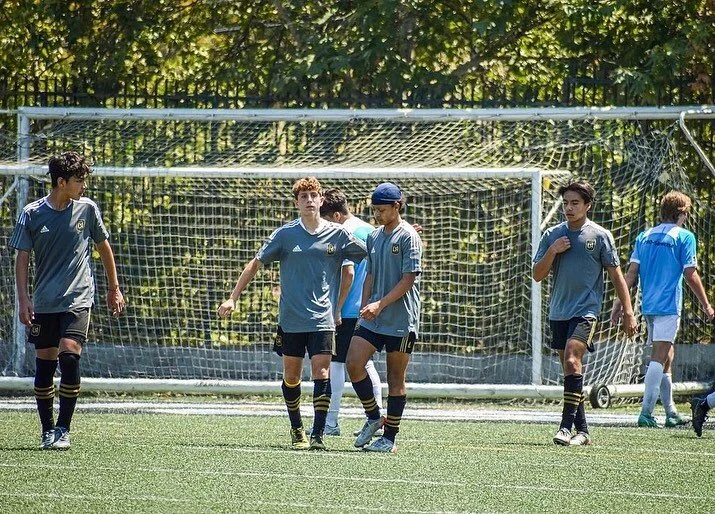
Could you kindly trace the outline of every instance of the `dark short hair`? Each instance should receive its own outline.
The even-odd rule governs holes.
[[[338,212],[346,216],[349,212],[347,205],[347,198],[345,194],[337,188],[331,188],[324,191],[324,201],[320,209],[320,216],[329,216],[337,212]]]
[[[571,191],[575,192],[580,195],[586,205],[595,202],[595,190],[588,182],[581,180],[570,183],[566,186],[562,186],[558,189],[558,193],[562,198],[566,192]]]
[[[49,172],[51,179],[52,187],[56,187],[60,177],[67,181],[72,177],[76,177],[80,179],[84,179],[92,172],[89,164],[82,155],[74,151],[67,151],[51,157],[48,162]]]

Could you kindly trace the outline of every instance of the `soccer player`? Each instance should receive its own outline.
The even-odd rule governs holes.
[[[347,258],[355,262],[363,260],[366,254],[365,244],[339,225],[322,219],[319,212],[323,201],[321,185],[314,176],[297,180],[293,186],[294,203],[301,217],[275,230],[250,262],[244,268],[229,298],[218,307],[219,317],[226,318],[235,310],[237,299],[262,266],[277,260],[280,264],[280,279],[279,324],[275,347],[283,359],[283,375],[282,390],[291,425],[291,441],[294,449],[325,450],[323,438],[326,418],[331,394],[329,375],[331,356],[334,352],[335,319],[330,289],[339,283],[343,260]],[[301,383],[303,359],[307,350],[310,359],[314,388],[313,394],[314,422],[309,444],[304,428],[300,411]]]
[[[628,336],[635,335],[636,323],[626,283],[621,271],[613,237],[609,231],[590,220],[587,215],[595,199],[595,191],[591,185],[583,181],[575,181],[559,189],[566,221],[548,229],[543,235],[533,261],[533,277],[536,282],[543,280],[553,269],[553,285],[551,293],[549,318],[552,335],[551,347],[558,352],[564,375],[564,401],[561,424],[552,442],[558,445],[590,445],[591,440],[585,415],[583,388],[582,362],[585,351],[594,352],[592,341],[602,304],[604,282],[602,273],[605,268],[624,307],[624,319],[622,328]],[[576,434],[572,436],[572,428],[575,424]]]
[[[406,370],[417,336],[420,310],[419,279],[421,271],[422,242],[416,230],[408,223],[402,219],[400,214],[406,202],[401,190],[394,184],[386,182],[377,186],[371,197],[375,218],[382,225],[367,237],[368,256],[367,273],[362,292],[362,306],[357,327],[349,347],[346,364],[353,387],[362,404],[368,418],[354,443],[356,447],[369,451],[394,453],[397,449],[395,441],[406,402]],[[375,352],[384,348],[386,352],[388,391],[387,415],[384,421],[374,395],[372,381],[364,367]],[[366,446],[383,424],[384,435]]]
[[[347,259],[343,264],[338,295],[335,305],[336,335],[336,353],[333,357],[330,365],[331,399],[326,421],[325,435],[340,435],[339,417],[340,403],[344,388],[346,376],[345,362],[349,345],[358,320],[362,296],[362,290],[366,274],[367,261],[363,260],[358,265]],[[346,194],[335,188],[324,191],[324,202],[320,209],[321,216],[327,220],[340,224],[360,240],[366,241],[369,234],[374,230],[373,226],[352,215],[348,208]],[[374,395],[378,405],[382,405],[382,385],[373,360],[369,359],[365,368],[372,382]]]
[[[108,240],[109,234],[103,222],[99,208],[93,201],[82,196],[86,189],[86,180],[92,170],[84,158],[76,152],[65,152],[49,159],[49,171],[52,189],[48,195],[25,206],[19,217],[8,247],[18,250],[15,269],[20,321],[29,327],[29,342],[35,346],[36,360],[34,390],[42,431],[40,449],[68,449],[70,445],[70,426],[80,389],[80,358],[82,346],[86,341],[95,291],[93,271],[90,265],[90,241],[94,242],[104,267],[108,285],[106,303],[114,317],[122,313],[125,303],[119,285],[113,252]],[[59,394],[59,414],[55,425],[53,411],[55,391],[53,378],[59,362],[61,376]],[[35,277],[32,299],[28,291],[30,254],[35,253]]]
[[[640,281],[642,292],[642,312],[645,317],[648,331],[648,342],[652,344],[651,358],[645,376],[645,391],[641,410],[637,423],[639,427],[659,427],[652,414],[659,394],[666,413],[665,427],[672,427],[685,424],[690,420],[678,413],[672,395],[672,367],[675,351],[674,343],[679,327],[682,308],[682,287],[683,277],[698,299],[707,318],[712,321],[714,312],[697,271],[697,250],[695,235],[683,227],[691,208],[691,199],[683,193],[672,191],[664,196],[660,204],[661,224],[638,234],[625,278],[628,286],[632,287]],[[612,309],[611,318],[615,324],[620,318],[623,305],[616,299]]]
[[[697,402],[693,402],[692,415],[692,425],[695,432],[698,437],[702,437],[703,426],[707,418],[708,411],[715,406],[715,390],[705,398]]]

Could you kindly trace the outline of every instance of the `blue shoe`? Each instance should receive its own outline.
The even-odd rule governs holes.
[[[395,443],[384,437],[379,437],[381,438],[377,439],[369,445],[363,448],[364,451],[372,452],[393,453],[397,453],[397,447]]]
[[[69,449],[71,444],[69,431],[64,427],[59,427],[59,426],[54,429],[53,440],[50,447],[53,449]]]
[[[354,447],[362,447],[369,443],[374,435],[382,426],[385,420],[381,417],[374,420],[368,419],[365,423],[362,429],[356,439],[354,443]]]
[[[40,449],[46,450],[51,449],[54,441],[55,432],[54,428],[46,431],[42,433],[41,440]]]
[[[652,415],[648,415],[641,413],[638,418],[637,423],[638,427],[651,428],[660,428],[660,426]]]
[[[340,425],[333,426],[325,424],[325,426],[323,435],[330,436],[340,436],[341,434]],[[312,435],[313,431],[313,427],[306,430],[306,435]]]

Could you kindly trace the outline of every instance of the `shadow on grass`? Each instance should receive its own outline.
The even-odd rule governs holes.
[[[352,449],[334,448],[329,447],[325,450],[311,450],[305,449],[297,450],[286,444],[266,443],[257,444],[244,443],[208,442],[204,442],[200,444],[192,444],[190,443],[177,445],[189,448],[206,448],[244,450],[269,450],[282,451],[288,453],[303,454],[317,454],[326,453],[351,455],[349,454],[367,453],[357,448]]]

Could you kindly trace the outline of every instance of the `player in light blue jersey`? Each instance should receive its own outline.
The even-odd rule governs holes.
[[[665,427],[673,427],[687,423],[688,419],[678,413],[672,395],[672,365],[675,353],[674,343],[680,324],[683,294],[682,285],[683,277],[699,301],[705,315],[709,320],[713,320],[713,308],[709,302],[697,270],[697,250],[695,235],[683,227],[691,208],[691,199],[683,193],[672,191],[664,196],[660,204],[661,224],[637,235],[626,278],[627,286],[632,287],[640,281],[642,301],[642,312],[647,322],[648,342],[652,344],[651,358],[646,372],[644,398],[637,424],[642,427],[659,427],[652,413],[659,394],[666,413]],[[613,305],[611,317],[614,323],[620,319],[622,308],[617,300]]]
[[[562,198],[563,210],[567,220],[545,231],[533,259],[533,279],[538,282],[544,279],[553,269],[553,283],[549,311],[549,317],[552,334],[551,348],[558,351],[564,374],[564,402],[560,427],[553,438],[554,445],[590,445],[591,440],[585,415],[582,366],[585,351],[595,351],[592,342],[602,305],[604,284],[603,271],[607,271],[619,298],[625,303],[623,330],[629,336],[635,335],[636,322],[631,304],[627,286],[620,268],[613,237],[609,231],[588,219],[587,215],[594,202],[595,194],[593,187],[586,182],[578,181],[559,188],[559,194]],[[576,428],[576,434],[572,436],[572,427]]]
[[[327,416],[325,435],[340,435],[339,417],[340,403],[344,388],[346,377],[345,361],[352,336],[357,323],[361,306],[363,284],[367,273],[367,259],[356,264],[347,259],[343,264],[339,288],[334,288],[333,292],[338,295],[335,302],[336,338],[336,353],[333,357],[330,365],[331,401]],[[342,225],[360,240],[366,241],[369,234],[374,231],[374,227],[353,215],[348,208],[346,194],[335,188],[324,191],[324,202],[320,209],[322,218]],[[365,367],[373,385],[373,392],[378,405],[382,405],[382,384],[373,360],[369,359]]]
[[[362,404],[368,418],[356,439],[354,445],[367,451],[394,453],[397,448],[395,440],[406,403],[406,369],[417,337],[421,302],[419,294],[419,278],[422,271],[422,242],[415,228],[402,219],[400,213],[404,209],[405,199],[399,187],[391,183],[382,183],[374,191],[371,198],[376,219],[381,225],[367,239],[368,260],[366,277],[363,288],[359,321],[349,347],[346,363],[353,387]],[[380,405],[376,403],[371,380],[365,370],[365,365],[376,351],[381,351],[386,348],[388,392],[387,411],[386,419],[382,419]],[[384,424],[384,435],[370,444],[372,437]]]
[[[272,233],[253,259],[245,266],[229,298],[218,307],[218,315],[226,318],[236,309],[236,300],[263,265],[276,261],[280,262],[280,279],[279,324],[275,348],[283,360],[283,375],[282,390],[291,425],[291,443],[295,449],[325,450],[323,438],[326,417],[330,402],[331,391],[329,376],[331,357],[334,352],[334,338],[335,324],[332,289],[339,283],[343,260],[348,259],[359,263],[366,255],[365,244],[339,225],[322,219],[319,214],[323,199],[320,183],[314,176],[298,180],[293,186],[294,202],[300,213],[299,218],[284,225]],[[313,394],[314,422],[309,444],[304,429],[300,411],[301,383],[303,360],[307,350],[310,359],[314,388]]]
[[[99,208],[94,202],[82,196],[86,189],[86,180],[91,170],[84,158],[75,152],[65,152],[51,158],[49,162],[52,189],[49,195],[31,203],[23,209],[9,243],[10,248],[18,250],[15,269],[20,321],[29,327],[28,341],[36,347],[34,388],[38,412],[42,426],[41,449],[66,449],[70,447],[70,426],[80,389],[80,358],[82,347],[86,340],[95,293],[94,277],[90,263],[91,243],[94,242],[104,267],[108,284],[106,302],[113,315],[117,316],[124,310],[124,299],[119,287],[113,251],[108,240],[109,234],[103,223]],[[59,414],[55,425],[53,413],[55,391],[53,380],[58,364],[61,372]],[[29,266],[31,252],[35,258],[35,275],[32,299],[29,293]]]

